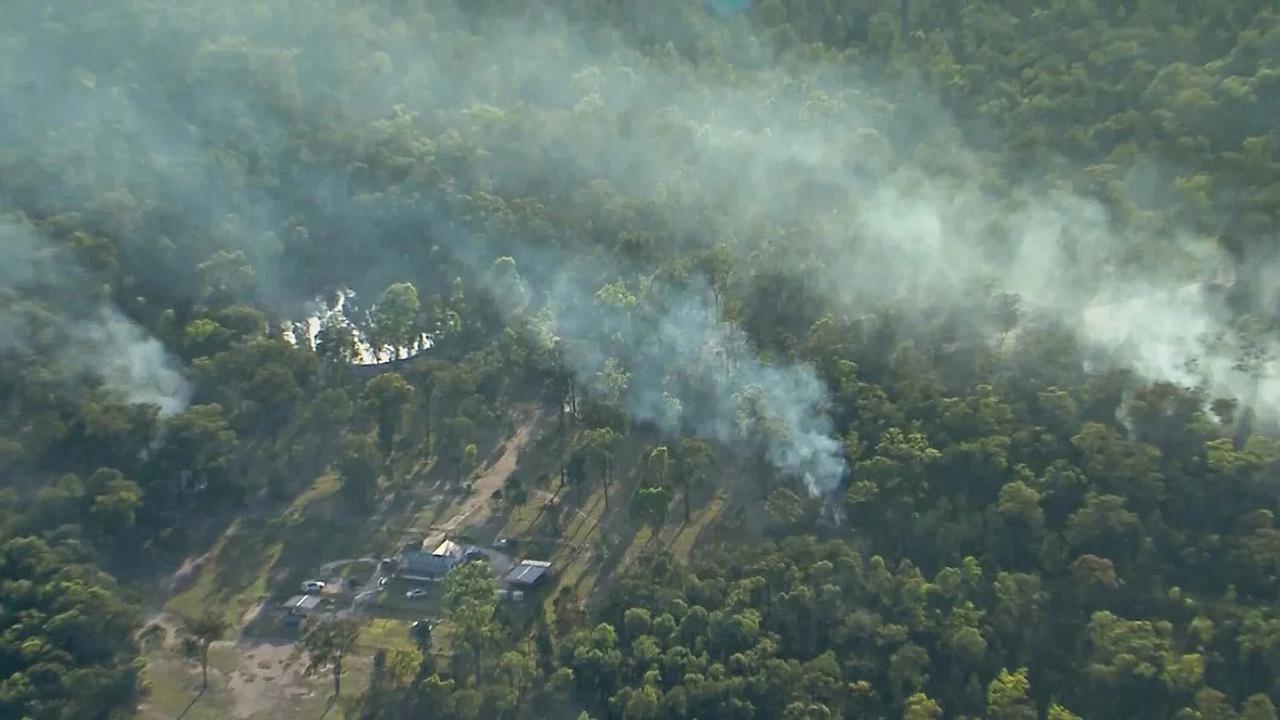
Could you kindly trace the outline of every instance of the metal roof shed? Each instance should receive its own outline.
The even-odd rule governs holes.
[[[316,609],[322,601],[322,597],[315,594],[292,596],[285,604],[286,609],[291,613],[295,613],[302,614]]]
[[[540,583],[550,570],[550,562],[526,560],[520,563],[507,574],[505,579],[508,584],[532,587]]]

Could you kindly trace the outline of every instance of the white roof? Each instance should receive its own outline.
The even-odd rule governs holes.
[[[305,610],[309,610],[313,609],[319,605],[322,599],[320,595],[299,595],[290,598],[285,604],[289,608]]]
[[[463,554],[462,547],[450,540],[445,540],[431,553],[436,556],[458,556]]]

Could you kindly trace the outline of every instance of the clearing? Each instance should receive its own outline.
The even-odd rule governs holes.
[[[144,720],[225,720],[292,720],[296,718],[340,720],[345,717],[341,703],[331,703],[331,675],[305,677],[294,643],[297,634],[282,627],[272,605],[295,592],[302,578],[361,579],[377,567],[377,558],[407,532],[418,517],[448,517],[430,530],[454,535],[491,521],[495,507],[491,497],[517,469],[521,451],[542,434],[544,414],[537,404],[527,402],[511,409],[515,430],[496,453],[497,458],[473,480],[470,492],[449,505],[448,493],[431,492],[425,485],[430,465],[419,469],[408,483],[418,485],[415,492],[400,491],[370,517],[353,518],[341,508],[337,478],[326,474],[273,518],[245,517],[232,523],[208,551],[185,562],[170,586],[164,606],[148,620],[166,629],[166,640],[149,648],[144,681],[149,691],[137,714]],[[362,634],[355,653],[344,662],[343,695],[357,696],[367,683],[370,658],[375,649],[408,647],[406,618],[372,617]],[[182,657],[178,647],[181,617],[196,617],[207,609],[220,611],[231,627],[228,638],[211,646],[208,689],[200,694],[200,665]],[[341,582],[332,582],[325,595],[340,590]],[[345,600],[336,604],[345,613]]]

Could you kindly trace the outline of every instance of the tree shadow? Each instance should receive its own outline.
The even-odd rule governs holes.
[[[267,529],[262,521],[254,519],[239,525],[227,539],[218,554],[215,573],[215,596],[232,596],[256,582],[270,545],[262,540]]]
[[[191,701],[176,718],[176,720],[182,720],[206,692],[207,688],[202,688]]]

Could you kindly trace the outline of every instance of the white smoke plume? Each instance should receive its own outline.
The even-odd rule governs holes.
[[[164,416],[180,412],[190,401],[192,389],[181,370],[181,363],[150,334],[111,305],[94,298],[88,278],[68,254],[59,250],[26,221],[9,218],[0,220],[0,353],[10,353],[28,363],[51,363],[71,371],[72,376],[89,378],[121,396],[126,402],[156,404]]]

